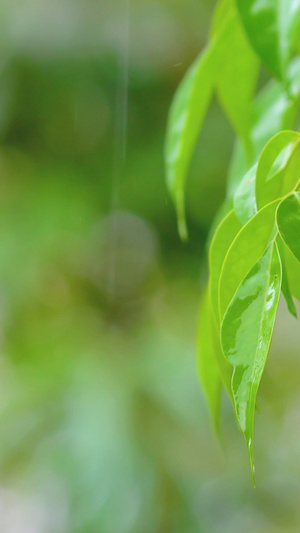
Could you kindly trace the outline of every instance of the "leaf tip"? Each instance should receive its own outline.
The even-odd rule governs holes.
[[[185,219],[178,219],[178,232],[180,237],[183,242],[187,242],[188,240],[188,232],[186,223]]]
[[[254,464],[253,455],[253,443],[251,438],[250,437],[247,441],[247,442],[249,457],[250,468],[251,472],[253,487],[256,488],[255,466]]]

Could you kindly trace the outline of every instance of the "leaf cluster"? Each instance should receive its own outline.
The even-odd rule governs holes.
[[[222,387],[226,390],[233,404],[237,420],[246,441],[254,482],[253,449],[253,432],[257,393],[269,351],[281,291],[292,315],[297,316],[294,298],[300,300],[300,133],[294,131],[300,96],[300,0],[219,0],[212,23],[209,42],[186,74],[176,93],[170,109],[166,140],[166,169],[168,186],[177,210],[179,233],[183,239],[187,238],[184,203],[184,186],[195,145],[214,91],[238,136],[228,177],[227,196],[222,210],[223,218],[217,217],[209,251],[209,278],[202,302],[198,328],[198,369],[216,430],[219,434],[220,403]],[[262,90],[256,93],[257,78],[261,66],[269,72],[270,78]]]

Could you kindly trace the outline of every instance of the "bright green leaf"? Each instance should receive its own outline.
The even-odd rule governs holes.
[[[219,0],[216,6],[213,16],[210,29],[210,39],[214,40],[216,36],[218,36],[224,25],[224,20],[233,15],[236,11],[235,0]]]
[[[257,204],[259,208],[261,207],[270,201],[270,188],[272,193],[272,187],[277,174],[285,167],[291,154],[290,149],[287,154],[288,158],[283,160],[276,173],[272,172],[274,165],[285,148],[289,147],[291,150],[294,146],[294,144],[300,137],[299,133],[291,131],[282,131],[273,137],[266,145],[260,156],[257,169],[256,178],[256,194]],[[278,194],[279,191],[274,195]]]
[[[288,97],[281,84],[272,79],[259,94],[255,100],[254,113],[251,135],[253,141],[254,151],[254,160],[258,159],[264,147],[270,138],[282,130],[292,127],[297,110],[297,99]],[[237,143],[233,159],[230,168],[228,184],[228,193],[233,194],[243,177],[249,169],[249,165],[243,149],[240,143]],[[293,74],[294,78],[293,89],[294,93],[300,94],[300,75],[298,62],[293,62],[294,70]]]
[[[243,23],[249,39],[253,47],[265,65],[275,77],[281,80],[286,79],[287,69],[292,51],[294,35],[300,11],[300,5],[299,0],[236,0],[237,6]]]
[[[272,336],[280,294],[281,280],[281,266],[276,243],[271,243],[263,256],[255,265],[239,287],[227,311],[222,324],[221,338],[224,355],[233,366],[232,390],[238,421],[247,443],[252,473],[254,478],[253,453],[253,433],[256,398],[259,385],[266,362]]]
[[[168,187],[176,206],[178,220],[179,232],[183,239],[187,237],[184,202],[184,188],[187,174],[192,156],[200,130],[208,108],[215,85],[217,85],[221,101],[227,113],[247,147],[248,153],[252,152],[251,141],[249,134],[251,122],[252,109],[251,104],[257,73],[257,61],[246,40],[234,7],[230,8],[230,3],[225,1],[222,5],[222,18],[217,18],[211,42],[189,70],[180,85],[176,93],[170,110],[167,129],[165,153],[167,180]],[[237,52],[231,61],[227,62],[227,55],[231,53],[233,36],[237,44]]]
[[[219,285],[219,281],[223,263],[228,249],[238,233],[243,226],[233,210],[227,214],[218,227],[211,244],[209,255],[210,277],[210,293],[211,303],[216,325],[219,326],[219,298],[218,293]]]
[[[254,158],[251,135],[251,130],[253,107],[253,101],[254,91],[257,79],[258,69],[258,61],[253,51],[250,46],[239,18],[236,10],[228,23],[228,30],[224,33],[222,41],[222,55],[218,71],[217,82],[217,90],[219,99],[223,109],[227,114],[243,143],[247,156],[250,161]],[[232,50],[235,51],[233,55]]]
[[[300,142],[298,141],[294,144],[292,153],[285,166],[270,179],[265,181],[258,192],[257,199],[257,203],[259,208],[276,199],[281,198],[294,191],[297,187],[300,175]]]
[[[284,200],[280,204],[277,210],[277,214],[276,216],[278,229],[283,240],[294,255],[296,259],[300,262],[300,196],[298,192],[290,195]]]
[[[274,230],[275,218],[275,212],[279,202],[275,201],[265,207],[256,214],[239,232],[230,247],[226,255],[221,272],[219,286],[219,300],[220,318],[222,319],[227,309],[239,286],[252,268],[259,260],[264,253],[268,245],[271,236]]]
[[[215,58],[215,50],[214,46],[208,46],[195,62],[187,73],[177,91],[171,106],[168,122],[165,153],[167,176],[167,183],[176,206],[178,219],[179,231],[182,238],[186,238],[187,234],[184,210],[184,186],[187,173],[192,155],[201,126],[210,102],[214,85],[216,69]]]
[[[293,51],[295,38],[299,39],[299,36],[296,34],[298,25],[300,21],[300,0],[277,0],[278,6],[278,15],[280,41],[279,46],[280,50],[281,62],[283,73],[285,73],[290,60],[291,55]]]

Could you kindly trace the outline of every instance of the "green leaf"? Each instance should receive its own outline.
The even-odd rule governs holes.
[[[300,0],[277,0],[278,4],[279,21],[280,29],[279,33],[280,37],[280,44],[279,42],[282,69],[284,73],[289,63],[291,55],[295,46],[295,37],[300,38],[297,34],[297,28],[300,21]]]
[[[282,239],[299,262],[300,262],[300,197],[299,193],[293,193],[280,203],[278,207],[276,216],[278,229]]]
[[[215,353],[215,346],[213,336],[211,311],[208,291],[206,291],[202,300],[198,324],[197,341],[197,366],[199,376],[210,412],[213,426],[217,435],[220,436],[220,416],[221,394],[221,379]]]
[[[167,182],[170,193],[175,203],[177,212],[179,232],[184,240],[187,236],[187,231],[185,219],[184,194],[184,189],[186,178],[194,149],[201,128],[216,84],[223,107],[232,121],[247,148],[248,154],[252,153],[252,146],[249,134],[252,115],[252,108],[251,104],[257,75],[257,61],[245,37],[239,21],[234,3],[230,0],[226,0],[218,6],[211,42],[200,55],[185,76],[176,93],[171,107],[168,120],[165,151]],[[237,50],[229,63],[227,59],[231,53],[233,37],[235,39]]]
[[[285,168],[291,155],[291,151],[295,145],[295,141],[300,140],[300,134],[293,131],[282,131],[273,137],[266,145],[260,156],[257,169],[256,180],[256,194],[257,204],[260,209],[262,207],[268,203],[274,198],[274,194],[272,198],[272,188],[276,189],[274,182],[275,179],[279,172]],[[274,165],[278,160],[279,157],[287,147],[288,151],[284,153],[285,157],[280,162],[279,167],[274,173]],[[282,172],[278,180],[279,186],[283,177]],[[275,194],[275,198],[279,192],[278,190]],[[271,194],[271,200],[270,199],[270,192]]]
[[[253,435],[256,398],[259,385],[265,365],[271,341],[279,301],[281,282],[281,266],[276,243],[271,243],[263,256],[255,265],[239,287],[227,311],[222,324],[221,338],[224,355],[233,366],[232,389],[237,418],[247,443],[252,474],[254,479],[253,452]]]
[[[222,319],[230,303],[242,281],[264,253],[274,230],[275,218],[275,214],[279,201],[275,201],[265,207],[261,210],[243,226],[231,245],[226,255],[221,272],[219,284],[219,300],[220,318]]]
[[[219,0],[216,5],[216,7],[214,11],[210,29],[210,33],[209,35],[212,40],[217,36],[218,36],[224,25],[224,20],[228,19],[229,16],[236,12],[235,0]]]
[[[282,269],[282,285],[281,289],[287,305],[289,312],[297,319],[297,311],[293,299],[290,288],[286,263],[285,254],[284,244],[279,234],[276,240],[281,261]]]
[[[219,281],[223,263],[228,249],[238,233],[243,226],[232,209],[224,218],[218,226],[211,244],[209,255],[210,279],[210,296],[212,309],[216,324],[219,327]]]
[[[295,117],[297,109],[297,99],[288,97],[281,84],[272,79],[258,95],[255,101],[253,124],[252,123],[251,137],[253,141],[254,151],[254,159],[257,160],[266,144],[271,138],[281,130],[292,127]],[[229,194],[233,194],[242,178],[249,169],[249,165],[243,149],[239,142],[236,147],[233,159],[230,168],[228,186],[228,190]],[[299,69],[295,67],[293,91],[300,93],[300,84],[298,88],[298,78],[300,79]]]
[[[281,80],[286,79],[287,67],[291,56],[293,45],[294,35],[300,11],[300,4],[298,0],[236,0],[237,6],[243,23],[249,39],[253,47],[265,65],[275,77]]]
[[[212,313],[210,318],[211,322],[211,330],[213,346],[214,350],[215,358],[218,368],[222,384],[224,388],[232,402],[233,402],[231,386],[232,372],[232,366],[227,360],[224,356],[223,351],[221,345],[220,334],[220,330],[218,329]],[[211,302],[210,307],[211,309]]]
[[[299,180],[300,166],[300,143],[298,140],[293,148],[292,154],[291,155],[285,166],[270,179],[265,181],[257,199],[258,206],[262,207],[273,200],[281,198],[292,192],[296,189]]]
[[[242,141],[249,161],[253,158],[253,151],[251,135],[251,130],[253,107],[253,99],[258,71],[258,61],[248,42],[236,10],[234,12],[228,23],[228,29],[224,33],[222,41],[222,55],[218,71],[217,82],[217,92],[221,105],[225,111]]]
[[[254,165],[245,175],[241,181],[234,195],[234,209],[237,215],[243,224],[244,224],[254,216],[257,211],[255,191],[256,174],[257,166],[258,165]]]
[[[165,151],[167,182],[168,187],[175,204],[177,212],[179,233],[182,239],[186,239],[187,231],[185,219],[184,196],[184,189],[186,178],[194,148],[211,99],[215,83],[219,61],[220,41],[223,35],[221,30],[219,35],[210,43],[191,66],[177,90],[170,109],[167,128]]]
[[[287,275],[290,291],[293,297],[300,301],[300,264],[288,247],[283,243],[284,249],[284,254],[286,267]]]

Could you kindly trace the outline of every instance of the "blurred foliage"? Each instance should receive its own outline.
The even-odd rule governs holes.
[[[208,228],[222,199],[233,135],[215,103],[209,114],[195,154],[188,189],[190,243],[182,246],[177,236],[175,216],[164,185],[163,144],[167,111],[176,86],[205,40],[213,1],[131,0],[127,160],[117,181],[112,180],[116,149],[113,135],[118,118],[116,105],[123,26],[124,3],[116,0],[5,1],[1,2],[0,165],[0,314],[1,338],[0,439],[0,531],[40,533],[241,532],[295,532],[299,530],[299,395],[296,387],[300,368],[296,356],[298,333],[282,311],[273,349],[273,363],[264,380],[259,408],[265,411],[264,424],[257,423],[257,462],[261,473],[254,493],[237,429],[230,424],[229,405],[224,405],[226,455],[219,451],[211,435],[206,407],[196,380],[194,357],[194,334],[198,304],[205,270],[204,249]],[[118,204],[113,206],[114,187],[118,186]]]

